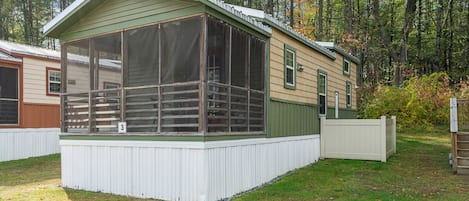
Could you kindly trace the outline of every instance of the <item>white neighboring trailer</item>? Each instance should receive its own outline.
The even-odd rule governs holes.
[[[320,154],[320,142],[319,135],[276,138],[267,138],[206,142],[142,141],[108,141],[86,140],[61,140],[62,152],[62,186],[70,188],[132,196],[143,198],[155,198],[167,200],[187,201],[191,200],[206,201],[218,200],[230,197],[238,193],[252,189],[292,170],[306,166],[317,161]]]
[[[41,156],[53,154],[60,152],[59,140],[59,136],[60,132],[59,128],[22,128],[16,129],[0,129],[0,162],[14,160],[23,159],[31,157]]]

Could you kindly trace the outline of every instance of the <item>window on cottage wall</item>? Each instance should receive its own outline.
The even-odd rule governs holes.
[[[61,89],[61,71],[55,70],[47,69],[47,80],[48,94],[59,94]]]
[[[287,45],[285,45],[284,54],[284,63],[285,67],[284,69],[285,73],[284,77],[285,76],[284,80],[285,82],[285,88],[291,89],[295,89],[296,85],[296,77],[295,73],[296,59],[296,50],[291,47]]]
[[[0,67],[0,125],[15,125],[19,124],[19,109],[18,76],[18,69],[5,67]]]
[[[327,74],[324,72],[319,71],[318,76],[318,90],[319,108],[319,114],[325,116],[327,112]]]
[[[194,17],[186,19],[161,24],[161,83],[164,84],[193,81],[199,80],[199,76],[201,47],[200,35],[201,29],[201,17]]]
[[[84,92],[88,92],[90,89],[90,70],[89,65],[90,61],[89,52],[89,40],[83,40],[70,43],[66,46],[67,50],[66,80],[67,84],[66,90],[65,92],[69,93]]]
[[[348,81],[346,83],[346,104],[347,108],[351,108],[352,106],[352,83]]]
[[[121,53],[121,34],[119,33],[99,37],[94,39],[94,56],[95,60],[94,65],[94,85],[93,89],[104,89],[104,83],[121,83],[122,58]]]
[[[127,74],[127,83],[125,83],[125,86],[134,86],[155,85],[159,83],[159,33],[158,26],[152,26],[148,27],[126,31],[125,34],[127,38],[127,67],[128,65]]]
[[[349,61],[345,58],[344,57],[343,67],[343,71],[344,75],[350,75],[350,61]]]

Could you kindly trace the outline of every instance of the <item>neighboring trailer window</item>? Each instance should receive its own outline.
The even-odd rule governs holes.
[[[0,121],[0,125],[16,125],[20,122],[18,119],[19,115],[18,108],[19,110],[18,85],[18,69],[14,68],[0,67]]]
[[[346,102],[347,108],[351,108],[352,106],[352,83],[348,81],[346,83]]]
[[[344,58],[343,67],[343,74],[346,75],[350,75],[350,61],[348,61],[348,60]]]
[[[319,115],[321,116],[325,116],[327,111],[327,73],[326,73],[322,71],[318,71],[318,93],[319,111]]]
[[[295,65],[296,63],[296,53],[295,49],[287,45],[285,45],[284,54],[285,73],[284,77],[285,75],[284,81],[285,79],[285,88],[291,89],[295,89],[296,85]]]
[[[60,93],[61,87],[61,72],[62,71],[48,68],[46,69],[47,73],[47,95],[57,95]]]

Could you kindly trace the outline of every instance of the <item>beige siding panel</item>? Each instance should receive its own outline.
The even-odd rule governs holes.
[[[332,108],[335,104],[335,92],[339,92],[339,108],[346,108],[346,82],[349,81],[352,83],[352,109],[356,109],[356,64],[352,63],[350,76],[343,75],[343,55],[337,54],[337,58],[333,60],[314,50],[308,47],[273,28],[272,37],[270,43],[270,77],[270,89],[271,97],[307,103],[317,104],[317,73],[318,69],[327,72],[328,76],[328,106]],[[284,45],[286,44],[296,49],[297,63],[302,64],[304,68],[303,72],[296,72],[296,89],[292,90],[284,88]]]
[[[23,96],[24,102],[32,103],[49,104],[60,104],[60,100],[58,96],[47,96],[46,93],[48,87],[46,83],[46,68],[48,67],[60,69],[60,61],[55,62],[25,57],[23,59]]]

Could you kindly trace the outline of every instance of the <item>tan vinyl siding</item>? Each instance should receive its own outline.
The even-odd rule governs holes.
[[[337,58],[333,60],[277,30],[273,29],[270,44],[270,96],[274,98],[312,104],[317,104],[317,69],[327,72],[328,77],[328,89],[327,93],[328,99],[328,107],[334,107],[335,96],[335,92],[338,91],[340,95],[340,108],[346,108],[346,81],[352,82],[352,109],[356,109],[356,91],[355,87],[356,81],[356,64],[350,61],[350,76],[343,75],[343,56],[337,53]],[[286,89],[284,86],[284,45],[286,44],[296,49],[296,54],[297,62],[305,67],[303,72],[296,72],[296,90]]]
[[[61,35],[61,40],[65,41],[84,37],[94,35],[106,33],[129,28],[136,27],[185,16],[186,16],[204,12],[204,7],[196,2],[183,1],[177,0],[134,0],[130,1],[126,0],[107,0],[92,11],[78,22],[72,26]]]
[[[60,100],[58,96],[47,96],[46,93],[48,87],[46,79],[46,67],[60,69],[60,61],[43,60],[25,57],[23,57],[23,99],[25,103],[30,103],[53,104],[60,104]]]

